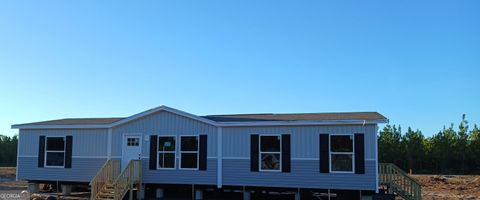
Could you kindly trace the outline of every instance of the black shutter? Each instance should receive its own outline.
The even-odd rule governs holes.
[[[39,168],[43,168],[44,167],[45,151],[45,136],[40,136],[39,139],[38,157],[38,166]]]
[[[329,135],[327,134],[320,134],[320,138],[319,142],[320,146],[319,150],[320,150],[319,154],[320,158],[320,173],[329,173]]]
[[[199,143],[199,170],[205,171],[206,169],[207,171],[207,135],[200,135],[199,140],[200,140]]]
[[[71,136],[66,136],[66,141],[65,158],[65,168],[71,168],[72,166],[72,153],[73,137]]]
[[[250,148],[251,150],[250,155],[251,171],[259,171],[259,135],[251,135],[250,142]]]
[[[291,172],[291,150],[290,135],[287,134],[283,134],[282,137],[282,172]]]
[[[149,169],[152,170],[156,170],[157,168],[157,156],[158,152],[157,147],[157,136],[155,135],[151,135],[150,138],[150,147],[149,164]]]
[[[355,142],[355,146],[354,144],[355,150],[355,173],[358,174],[365,174],[365,161],[364,148],[365,150],[364,143],[364,134],[355,134],[355,139],[354,137]]]

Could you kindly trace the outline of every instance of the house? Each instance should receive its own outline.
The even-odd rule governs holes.
[[[290,114],[252,114],[199,116],[165,106],[161,106],[126,118],[88,118],[64,119],[13,125],[19,132],[17,179],[26,180],[31,184],[31,189],[38,189],[38,183],[60,183],[63,190],[69,190],[71,185],[89,183],[92,191],[92,199],[120,199],[127,195],[132,199],[134,191],[139,198],[161,198],[173,191],[185,191],[200,200],[210,192],[238,192],[245,199],[249,199],[256,195],[290,195],[297,200],[306,195],[326,196],[339,199],[352,199],[367,198],[379,192],[381,177],[377,155],[377,124],[388,122],[387,118],[376,112],[322,113]]]

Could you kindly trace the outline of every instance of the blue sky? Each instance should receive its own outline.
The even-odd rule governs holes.
[[[128,116],[163,104],[198,115],[230,113],[365,111],[377,111],[388,117],[392,123],[421,129],[426,135],[431,135],[452,122],[458,123],[464,112],[471,123],[480,123],[480,20],[480,1],[276,1],[71,1],[5,1],[0,8],[0,134],[12,135],[18,131],[10,129],[11,124],[72,117],[105,117]]]

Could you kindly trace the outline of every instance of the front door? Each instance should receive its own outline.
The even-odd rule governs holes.
[[[140,160],[141,158],[141,135],[132,135],[128,134],[123,136],[122,159],[121,166],[123,170],[128,164],[130,160]]]

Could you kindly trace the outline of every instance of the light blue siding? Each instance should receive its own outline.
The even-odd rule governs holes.
[[[166,170],[149,170],[149,160],[144,158],[142,164],[143,172],[143,182],[146,183],[169,184],[199,184],[216,185],[217,171],[217,159],[207,159],[207,171],[189,170]],[[177,160],[177,166],[178,164],[178,158]]]
[[[223,128],[222,132],[223,148],[223,157],[229,158],[240,157],[250,157],[250,134],[291,134],[291,148],[292,158],[319,158],[319,134],[323,133],[332,134],[346,134],[365,133],[365,159],[375,159],[375,155],[376,125],[367,125],[363,126],[359,125],[344,125],[342,126],[288,126],[266,127],[245,127]]]
[[[165,111],[161,111],[148,116],[147,116],[117,127],[113,128],[112,143],[112,156],[121,156],[122,140],[123,134],[143,134],[142,152],[143,156],[149,156],[149,146],[150,142],[145,140],[145,136],[154,135],[173,135],[177,136],[182,135],[191,135],[208,134],[208,142],[207,157],[215,157],[217,154],[217,149],[216,145],[217,141],[217,127],[195,120]]]
[[[19,150],[19,156],[38,156],[39,142],[39,136],[65,136],[69,135],[73,136],[72,156],[107,156],[107,129],[37,129],[27,130],[21,129],[19,132],[20,139]]]
[[[217,141],[217,135],[219,128],[202,122],[166,111],[160,111],[111,129],[112,143],[112,158],[122,158],[122,139],[124,134],[142,134],[142,149],[143,179],[144,183],[183,184],[200,184],[217,185],[217,142],[221,142],[223,155],[222,166],[223,185],[248,186],[286,187],[375,190],[376,186],[375,166],[376,152],[375,148],[376,134],[376,125],[341,125],[250,127],[222,127],[222,141]],[[49,129],[47,130],[20,130],[20,141],[18,167],[18,178],[27,180],[72,181],[89,182],[106,161],[108,141],[108,129]],[[325,174],[319,173],[319,137],[320,133],[335,134],[344,134],[365,133],[365,174],[354,174],[350,173],[336,174],[331,173]],[[291,173],[269,172],[250,172],[250,134],[291,134]],[[53,136],[73,135],[72,169],[54,168],[37,168],[38,140],[40,135]],[[199,135],[208,134],[207,158],[207,171],[179,169],[180,144],[178,140],[180,135]],[[172,135],[177,137],[177,169],[169,170],[149,170],[149,159],[150,135]]]
[[[103,165],[106,161],[106,159],[94,158],[72,158],[72,168],[37,168],[37,157],[20,157],[18,161],[18,171],[17,178],[21,180],[31,180],[54,181],[60,181],[83,182],[90,182],[97,172]]]
[[[319,160],[292,160],[291,173],[273,172],[250,172],[250,159],[223,159],[223,181],[224,185],[245,186],[252,186],[281,187],[304,188],[342,189],[372,190],[376,190],[375,167],[375,161],[371,161],[367,160],[365,163],[365,174],[339,173],[331,173],[327,174],[319,173]]]

